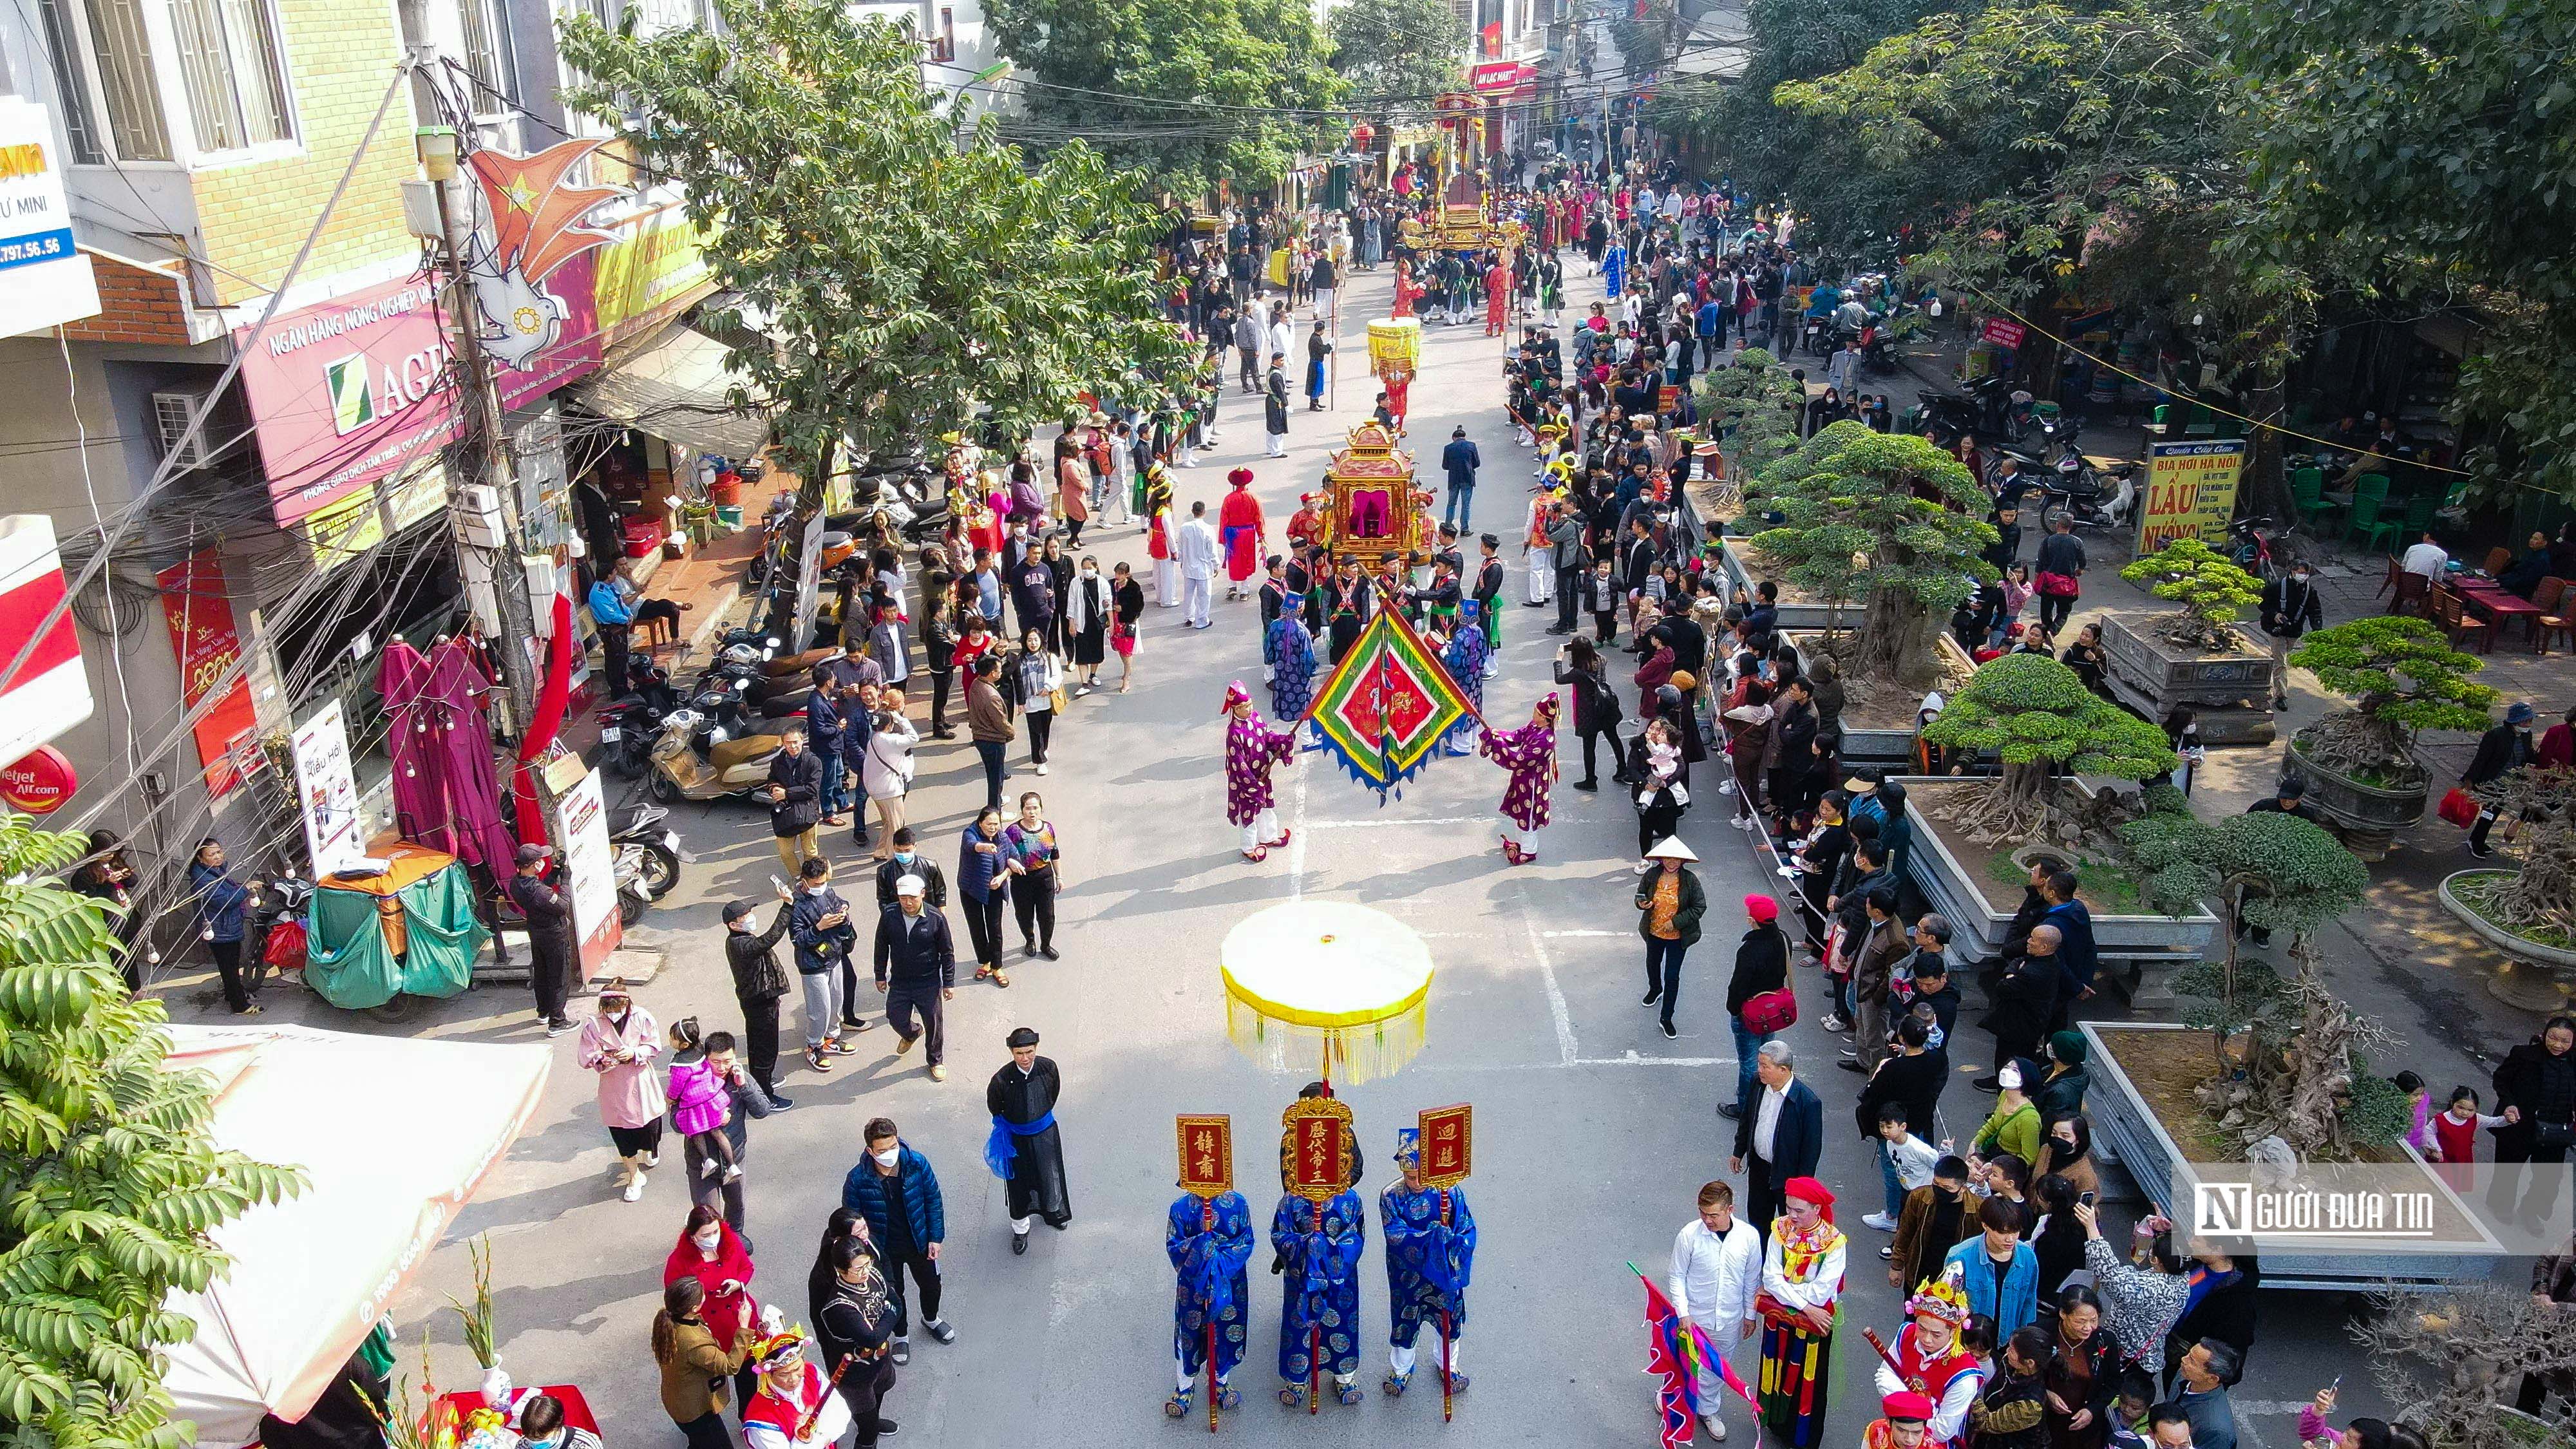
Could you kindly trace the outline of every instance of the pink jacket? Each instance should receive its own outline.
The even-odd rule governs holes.
[[[693,1135],[722,1128],[729,1117],[730,1102],[725,1083],[701,1055],[694,1061],[675,1061],[670,1070],[666,1090],[675,1129],[684,1135]]]
[[[653,1062],[662,1047],[660,1030],[653,1016],[639,1005],[631,1007],[622,1030],[603,1015],[595,1014],[584,1022],[578,1042],[579,1065],[598,1074],[598,1099],[604,1125],[617,1128],[641,1128],[658,1121],[665,1108],[660,1072]],[[634,1053],[633,1061],[611,1061],[611,1056],[623,1048]]]

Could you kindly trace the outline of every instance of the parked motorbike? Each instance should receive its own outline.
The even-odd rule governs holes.
[[[622,926],[631,928],[640,921],[654,900],[644,883],[645,853],[640,845],[618,846],[613,855],[613,875],[617,890],[619,917]]]
[[[2042,475],[2040,520],[2043,531],[2053,531],[2061,518],[2071,519],[2077,528],[2115,528],[2124,525],[2136,498],[2134,465],[2123,463],[2114,470],[2108,481],[2078,454],[2068,452],[2053,471]]]
[[[782,745],[779,734],[763,732],[740,736],[692,708],[683,708],[668,716],[652,749],[653,769],[646,788],[653,802],[668,806],[682,800],[697,801],[764,798],[770,759]],[[707,731],[702,743],[697,735],[703,725]]]
[[[254,989],[268,972],[300,971],[306,966],[308,937],[304,917],[314,886],[290,871],[265,879],[251,901],[248,922],[250,937],[245,942],[244,958],[250,962]]]
[[[1923,433],[1936,443],[1945,447],[1963,434],[1973,435],[1982,443],[2015,443],[2037,424],[2031,393],[2015,388],[2009,380],[1998,376],[1979,379],[1968,384],[1962,392],[1925,394],[1918,408]]]
[[[669,814],[667,807],[643,805],[632,808],[609,839],[621,857],[630,850],[637,853],[640,878],[650,900],[658,901],[676,887],[680,865],[677,833],[663,825]]]
[[[2276,520],[2266,515],[2232,520],[2228,527],[2230,557],[2237,565],[2268,584],[2287,572],[2296,562],[2298,556],[2289,531],[2279,529]]]

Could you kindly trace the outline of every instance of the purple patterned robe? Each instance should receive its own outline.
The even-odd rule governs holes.
[[[1256,714],[1229,720],[1226,743],[1227,821],[1238,827],[1252,824],[1260,812],[1276,804],[1270,778],[1272,767],[1288,760],[1295,751],[1295,733],[1274,730]]]
[[[1506,768],[1509,778],[1499,812],[1521,830],[1537,830],[1548,824],[1550,817],[1550,788],[1557,774],[1556,722],[1542,709],[1524,726],[1506,733],[1487,727],[1479,741],[1478,752]]]

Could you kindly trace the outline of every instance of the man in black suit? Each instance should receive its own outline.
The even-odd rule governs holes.
[[[1793,1178],[1813,1175],[1818,1166],[1822,1144],[1822,1109],[1819,1097],[1795,1075],[1793,1053],[1786,1043],[1774,1039],[1759,1048],[1755,1071],[1762,1090],[1739,1122],[1729,1171],[1747,1174],[1747,1215],[1766,1240],[1771,1221],[1783,1211],[1785,1185]]]

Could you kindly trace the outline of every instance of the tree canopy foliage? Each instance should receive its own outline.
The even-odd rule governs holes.
[[[1027,79],[1024,119],[1013,123],[1013,136],[1037,145],[1084,137],[1118,166],[1144,169],[1189,192],[1226,180],[1238,187],[1265,185],[1289,171],[1299,150],[1330,142],[1339,119],[1314,112],[1337,105],[1344,87],[1327,63],[1327,42],[1305,0],[987,0],[986,18],[996,40]]]
[[[1410,107],[1392,102],[1376,106],[1372,113],[1386,116],[1401,110],[1428,111],[1427,97],[1459,86],[1462,60],[1470,40],[1469,29],[1448,0],[1345,0],[1331,11],[1324,25],[1332,45],[1332,66],[1353,88],[1352,104],[1368,108],[1372,96],[1425,101]]]
[[[1149,247],[1165,220],[1142,193],[1142,178],[1112,171],[1098,152],[1077,143],[1052,149],[1040,165],[1000,142],[990,114],[961,137],[958,114],[921,84],[917,39],[885,20],[857,21],[829,0],[717,0],[729,34],[690,27],[645,38],[579,18],[565,22],[563,49],[591,82],[573,97],[586,110],[633,117],[626,128],[643,164],[679,178],[690,216],[713,231],[706,256],[719,281],[765,317],[770,340],[731,352],[748,394],[777,402],[777,430],[819,490],[841,437],[872,452],[985,417],[1011,431],[1062,417],[1082,391],[1135,394],[1134,374],[1178,366],[1187,349],[1160,316]]]

